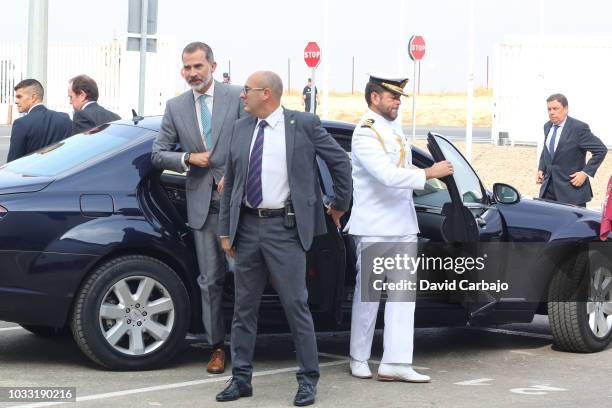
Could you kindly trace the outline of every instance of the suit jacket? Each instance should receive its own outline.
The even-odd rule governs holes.
[[[541,154],[538,169],[544,173],[544,179],[540,191],[540,197],[543,197],[549,184],[552,183],[557,201],[572,204],[582,204],[590,201],[593,196],[589,178],[581,187],[575,187],[570,184],[570,174],[579,171],[583,171],[591,177],[594,177],[597,170],[607,154],[607,147],[593,134],[587,124],[568,116],[561,133],[557,148],[552,157],[548,149],[548,134],[553,124],[549,120],[544,126],[545,144]],[[586,163],[586,152],[591,152],[592,156]]]
[[[47,108],[43,105],[35,106],[27,115],[15,120],[12,127],[9,151],[7,158],[7,163],[29,154],[42,148],[62,140],[71,135],[72,122],[66,113],[53,111]]]
[[[191,228],[200,229],[205,222],[209,209],[211,199],[213,180],[217,183],[221,180],[233,124],[240,116],[245,115],[240,97],[241,87],[215,82],[211,129],[213,145],[211,152],[209,167],[205,168],[191,165],[187,172],[186,187],[188,221]],[[155,166],[161,169],[169,169],[180,173],[184,172],[183,164],[183,153],[188,152],[206,152],[205,146],[198,124],[193,92],[189,90],[167,102],[159,134],[153,146],[152,161]],[[180,146],[180,151],[176,151],[177,142]]]
[[[93,102],[84,108],[75,112],[73,116],[73,122],[72,135],[81,133],[103,124],[121,119],[120,116],[102,107],[97,102]]]
[[[369,109],[353,132],[351,154],[352,158],[354,189],[351,216],[347,226],[348,231],[353,235],[372,236],[398,236],[415,235],[420,233],[413,201],[413,190],[422,190],[427,182],[424,170],[411,168],[412,162],[411,147],[406,141],[399,121],[390,122]]]
[[[284,110],[288,181],[291,199],[294,207],[298,234],[304,250],[308,250],[312,243],[313,237],[327,232],[316,158],[317,154],[327,164],[334,184],[334,197],[332,204],[335,209],[346,211],[349,207],[352,191],[351,169],[349,157],[346,153],[321,125],[320,119],[312,114],[288,110]],[[250,147],[257,121],[256,117],[245,117],[235,122],[225,168],[225,185],[221,199],[219,221],[219,236],[230,236],[230,243],[234,244],[241,210],[246,190],[245,186],[250,155]]]

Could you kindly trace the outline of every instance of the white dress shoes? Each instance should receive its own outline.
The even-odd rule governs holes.
[[[410,364],[391,364],[381,363],[378,370],[377,380],[382,381],[399,381],[419,383],[426,383],[431,381],[429,376],[420,374],[415,371]]]
[[[351,375],[357,378],[365,379],[372,378],[372,373],[370,369],[367,361],[362,361],[356,360],[351,358],[350,365]]]

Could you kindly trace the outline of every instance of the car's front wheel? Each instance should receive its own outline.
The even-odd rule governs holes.
[[[73,311],[71,325],[74,338],[84,354],[97,363],[110,369],[125,370],[142,370],[154,368],[164,364],[177,352],[186,334],[190,317],[189,300],[186,288],[177,274],[165,264],[150,257],[133,255],[119,257],[100,266],[89,276],[79,291]]]
[[[549,296],[548,309],[550,327],[556,348],[561,350],[575,352],[597,352],[607,348],[612,340],[612,267],[604,255],[596,251],[580,254],[573,265],[566,265],[564,270],[559,271],[553,279],[549,288]]]

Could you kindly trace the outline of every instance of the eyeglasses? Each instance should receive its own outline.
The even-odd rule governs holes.
[[[245,95],[248,94],[249,91],[260,91],[266,89],[261,87],[256,88],[252,88],[248,86],[245,85],[242,89],[242,91]]]

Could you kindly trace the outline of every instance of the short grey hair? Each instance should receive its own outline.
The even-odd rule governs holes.
[[[199,50],[204,51],[206,60],[212,64],[215,62],[213,52],[210,46],[205,43],[201,42],[193,42],[184,47],[181,57],[182,59],[185,53],[191,54]]]

